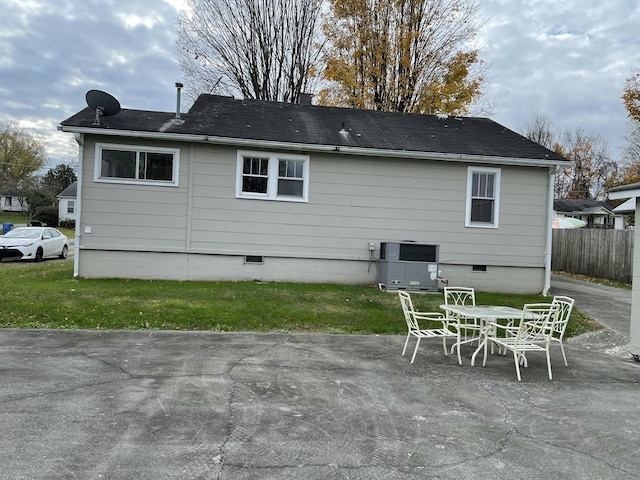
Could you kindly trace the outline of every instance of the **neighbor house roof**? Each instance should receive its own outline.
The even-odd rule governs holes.
[[[74,182],[71,184],[61,192],[58,195],[58,197],[77,197],[77,182]]]
[[[633,197],[625,201],[624,202],[613,209],[613,212],[618,213],[631,213],[635,212],[636,203],[636,199],[637,198]]]
[[[63,131],[115,135],[129,135],[142,132],[144,136],[170,138],[174,140],[220,142],[244,141],[248,145],[280,146],[287,145],[314,147],[349,153],[386,152],[428,152],[436,155],[529,160],[536,164],[564,165],[569,163],[565,158],[487,118],[443,116],[398,113],[252,100],[243,100],[213,95],[201,95],[189,111],[178,120],[175,113],[124,109],[114,116],[102,117],[99,125],[93,125],[96,113],[88,107],[62,122],[59,128]]]
[[[607,215],[612,213],[613,207],[606,202],[593,200],[579,199],[556,199],[554,202],[554,211],[558,213],[587,214],[600,214]]]

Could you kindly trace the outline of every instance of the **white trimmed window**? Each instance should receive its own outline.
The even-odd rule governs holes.
[[[75,212],[75,201],[73,200],[68,200],[67,203],[67,213],[70,214],[74,214]]]
[[[468,167],[467,178],[467,190],[466,207],[465,226],[470,227],[493,228],[498,228],[499,224],[499,211],[500,189],[501,170],[497,168],[483,167]]]
[[[129,145],[103,144],[98,143],[96,147],[95,170],[94,181],[99,182],[142,184],[149,184],[167,186],[178,186],[179,149],[173,149],[157,147],[141,147]]]
[[[267,153],[263,152],[243,151],[238,151],[237,162],[236,197],[257,199],[306,202],[308,198],[309,157],[304,155]]]

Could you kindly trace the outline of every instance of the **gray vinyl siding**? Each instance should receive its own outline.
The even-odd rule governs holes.
[[[94,182],[95,141],[88,137],[85,141],[83,164],[83,177],[81,197],[82,225],[76,230],[80,232],[82,248],[96,248],[114,250],[185,251],[187,236],[189,165],[189,149],[182,147],[181,152],[179,187],[167,186],[139,185]],[[97,142],[107,143],[130,144],[136,146],[159,146],[177,148],[181,145],[144,141],[127,141],[122,139],[98,138]],[[91,228],[91,234],[84,233],[87,227]]]
[[[543,266],[547,171],[542,169],[503,167],[500,224],[500,229],[468,228],[464,226],[466,194],[467,165],[409,160],[362,159],[353,156],[311,155],[309,204],[234,198],[236,149],[219,150],[213,161],[194,164],[194,185],[191,251],[346,259],[368,259],[368,241],[413,240],[441,244],[441,262],[505,265]]]
[[[112,143],[181,148],[178,187],[95,183],[93,179],[95,143],[86,137],[84,147],[81,232],[90,225],[92,234],[81,233],[81,248],[88,250],[107,250],[229,255],[255,255],[311,261],[315,259],[365,262],[369,260],[368,242],[376,242],[375,257],[382,241],[410,240],[439,244],[442,269],[451,264],[453,272],[474,264],[504,267],[543,268],[546,227],[548,168],[502,166],[499,228],[465,228],[467,164],[424,160],[371,158],[334,154],[310,154],[309,203],[235,198],[237,148],[203,144],[156,143],[118,138]],[[100,137],[99,142],[108,143],[109,139]],[[536,283],[542,274],[535,272]],[[369,279],[376,273],[366,272]]]

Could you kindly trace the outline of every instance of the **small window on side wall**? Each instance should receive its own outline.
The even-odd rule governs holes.
[[[167,186],[178,186],[179,149],[172,149],[157,147],[143,147],[130,145],[96,144],[95,181],[100,182],[139,184]]]
[[[499,211],[501,170],[497,168],[481,167],[468,167],[467,178],[467,186],[465,226],[469,227],[490,228],[498,228],[499,224]]]
[[[309,157],[303,155],[279,154],[260,152],[238,151],[237,166],[236,197],[241,198],[302,202],[306,202],[308,198]]]

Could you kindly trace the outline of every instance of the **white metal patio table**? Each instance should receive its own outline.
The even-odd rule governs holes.
[[[522,316],[522,309],[506,306],[482,305],[440,305],[441,309],[458,316],[466,318],[474,318],[480,320],[481,325],[481,329],[478,346],[471,358],[471,365],[474,365],[476,356],[483,348],[486,341],[484,334],[484,326],[487,321],[506,320],[519,320]],[[454,345],[460,348],[460,345],[466,341],[458,342]]]

